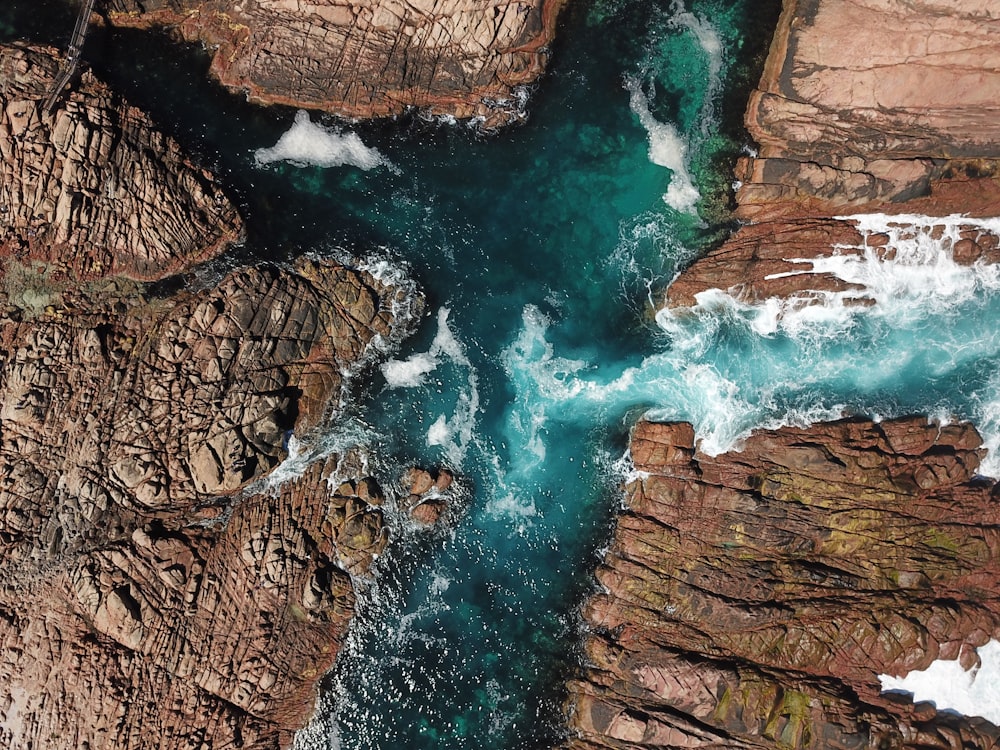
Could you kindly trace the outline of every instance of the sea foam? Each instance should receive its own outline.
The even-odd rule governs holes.
[[[724,290],[710,289],[695,295],[694,312],[717,315],[723,308],[735,317],[742,317],[757,335],[767,336],[782,332],[796,339],[823,331],[843,334],[860,314],[884,318],[895,328],[905,327],[918,320],[951,312],[984,294],[1000,291],[1000,265],[979,261],[967,266],[955,261],[953,251],[964,228],[1000,235],[1000,219],[973,219],[961,216],[935,217],[912,215],[860,214],[835,218],[855,223],[863,239],[859,245],[831,244],[830,254],[812,258],[788,258],[784,260],[802,268],[770,275],[766,279],[822,274],[840,279],[850,287],[836,291],[808,290],[782,298],[770,298],[750,305],[737,300]],[[674,328],[675,313],[663,309],[655,316],[660,327],[669,332]]]
[[[255,163],[260,166],[283,161],[299,166],[315,166],[324,167],[353,166],[366,171],[384,166],[393,171],[399,171],[376,149],[365,145],[355,132],[342,132],[339,128],[328,127],[312,122],[307,111],[298,110],[292,127],[282,135],[273,147],[257,149],[254,155]]]
[[[939,711],[951,710],[967,716],[978,716],[1000,726],[1000,642],[992,640],[977,650],[981,663],[980,667],[965,671],[957,660],[936,660],[925,670],[911,672],[902,678],[881,674],[879,678],[883,692],[896,691],[911,693],[914,701],[931,701]]]
[[[688,145],[685,140],[671,124],[659,122],[651,113],[648,99],[642,88],[640,81],[629,75],[625,80],[625,87],[629,94],[630,109],[638,116],[641,125],[646,130],[649,143],[649,158],[653,163],[671,170],[672,177],[666,193],[663,198],[666,203],[679,212],[695,214],[697,203],[701,196],[694,184],[687,167]]]
[[[467,371],[465,387],[458,390],[452,415],[438,414],[426,432],[426,442],[428,446],[438,446],[442,448],[447,459],[453,467],[460,468],[473,441],[477,419],[480,409],[478,375],[462,344],[456,337],[449,325],[450,309],[442,307],[438,312],[437,321],[438,329],[427,352],[417,353],[403,360],[390,360],[384,363],[381,368],[389,388],[415,388],[423,385],[428,375],[446,363]]]

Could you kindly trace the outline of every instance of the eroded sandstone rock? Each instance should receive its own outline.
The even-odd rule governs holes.
[[[352,453],[322,460],[276,490],[258,482],[284,459],[291,430],[304,442],[340,410],[350,377],[406,330],[422,306],[418,296],[363,269],[328,260],[301,260],[292,267],[237,268],[212,289],[157,292],[135,279],[162,279],[218,252],[239,231],[240,221],[208,175],[192,168],[172,142],[157,134],[146,119],[87,75],[50,118],[39,110],[56,63],[53,52],[16,45],[1,49],[0,116],[5,221],[0,268],[0,704],[0,745],[14,748],[160,747],[164,748],[285,747],[312,710],[317,681],[333,662],[353,612],[352,576],[364,576],[387,543],[381,490]]]
[[[697,307],[700,294],[710,290],[718,290],[743,303],[758,305],[777,299],[785,303],[830,305],[831,295],[839,295],[845,304],[869,305],[874,303],[876,290],[870,289],[850,274],[842,263],[822,263],[834,257],[883,267],[907,253],[911,256],[906,262],[914,263],[921,243],[940,247],[940,262],[971,266],[977,263],[995,264],[1000,262],[1000,222],[984,223],[971,219],[934,219],[914,221],[908,217],[888,216],[877,232],[869,226],[860,227],[860,218],[808,217],[776,219],[743,226],[719,247],[695,261],[672,281],[667,291],[667,305],[671,308]]]
[[[226,86],[247,92],[251,100],[324,110],[346,117],[370,118],[397,115],[414,107],[434,115],[483,118],[485,126],[502,125],[523,115],[517,87],[532,83],[543,71],[557,15],[565,0],[418,0],[412,3],[395,0],[314,0],[307,2],[280,0],[184,0],[179,2],[111,0],[108,14],[115,24],[138,26],[163,25],[176,27],[187,40],[201,40],[215,48],[211,72]]]
[[[979,0],[903,3],[896,0],[785,0],[761,81],[750,97],[745,122],[759,152],[737,163],[736,217],[744,222],[728,241],[693,263],[672,284],[665,303],[670,307],[690,307],[701,292],[717,288],[746,303],[796,298],[819,300],[846,289],[844,281],[831,274],[801,274],[803,264],[820,257],[857,252],[873,238],[862,237],[847,216],[866,213],[911,214],[939,217],[960,214],[980,219],[1000,215],[1000,122],[996,115],[1000,96],[1000,12]],[[952,251],[959,263],[997,262],[996,234],[970,222]]]
[[[691,425],[639,423],[632,438],[632,456],[639,476],[626,487],[627,510],[620,516],[613,543],[596,575],[602,589],[587,602],[586,668],[569,688],[573,748],[711,747],[716,748],[993,748],[1000,739],[997,727],[881,694],[877,674],[922,669],[939,656],[954,658],[1000,634],[1000,511],[993,482],[975,477],[981,454],[979,434],[968,424],[940,426],[912,418],[884,422],[848,421],[754,433],[741,451],[712,457],[696,451]]]
[[[374,338],[395,336],[389,302],[393,293],[364,272],[310,260],[293,273],[266,268],[236,271],[209,293],[165,300],[130,299],[124,315],[95,309],[67,316],[0,322],[3,355],[0,400],[0,641],[7,660],[1,671],[15,698],[0,710],[0,734],[12,748],[43,739],[43,747],[140,746],[154,733],[163,747],[183,747],[196,734],[207,748],[233,742],[278,748],[306,718],[318,677],[330,666],[353,610],[349,573],[362,575],[387,542],[379,508],[381,492],[370,478],[338,474],[340,463],[314,467],[275,497],[264,492],[228,505],[225,499],[279,463],[288,429],[307,434],[340,398],[346,371],[363,358]]]
[[[50,549],[47,564],[21,567],[15,576],[6,560],[0,600],[6,701],[0,705],[0,736],[8,747],[78,748],[83,747],[284,747],[311,709],[317,678],[331,666],[353,614],[354,592],[341,558],[349,550],[354,574],[363,574],[387,542],[380,511],[355,495],[343,495],[344,483],[371,481],[339,476],[337,459],[317,464],[276,493],[262,493],[240,499],[224,521],[200,525],[190,513],[142,517],[111,508],[103,514],[112,531],[66,549]],[[344,504],[353,508],[352,518],[345,523]],[[328,476],[342,489],[331,492]]]
[[[750,97],[745,124],[760,148],[757,157],[741,168],[740,216],[757,219],[774,214],[775,203],[800,203],[832,212],[838,207],[878,202],[900,202],[930,192],[933,182],[948,173],[996,174],[1000,148],[1000,11],[981,0],[938,0],[908,4],[897,0],[786,0],[759,87]],[[987,179],[983,186],[1000,195],[994,179]]]
[[[429,470],[412,468],[403,476],[402,485],[408,492],[403,501],[403,506],[412,520],[422,527],[431,527],[437,524],[448,511],[454,509],[454,475],[446,469]]]
[[[116,275],[149,281],[174,274],[220,253],[242,234],[242,222],[234,207],[208,173],[193,166],[175,142],[155,129],[147,115],[126,103],[88,71],[50,114],[42,106],[58,72],[62,56],[56,49],[21,44],[0,46],[0,254],[5,260],[4,276],[37,275],[40,269],[50,278],[74,281]]]

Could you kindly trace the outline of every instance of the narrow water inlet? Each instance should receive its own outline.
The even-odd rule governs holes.
[[[859,414],[886,416],[922,411],[942,420],[974,419],[992,450],[983,471],[994,474],[1000,442],[1000,336],[995,327],[1000,301],[988,268],[960,294],[910,294],[905,316],[881,303],[844,313],[832,303],[798,319],[710,294],[695,315],[649,317],[649,288],[663,286],[716,229],[706,217],[711,185],[731,179],[717,156],[747,146],[721,125],[734,106],[728,86],[747,64],[745,50],[767,43],[747,36],[758,8],[748,0],[687,0],[686,4],[605,0],[571,8],[548,75],[533,96],[529,123],[486,140],[462,125],[350,124],[292,110],[255,108],[208,82],[202,55],[179,55],[172,41],[133,32],[94,34],[93,61],[220,174],[247,214],[250,238],[228,261],[283,260],[300,253],[368,255],[413,277],[427,291],[429,313],[417,334],[380,369],[360,395],[350,427],[376,458],[375,470],[388,484],[405,465],[446,463],[464,474],[474,489],[466,513],[449,536],[411,541],[363,594],[358,621],[324,696],[319,717],[296,741],[300,748],[550,747],[561,734],[561,684],[577,660],[577,614],[618,501],[618,486],[630,468],[625,452],[627,432],[637,416],[691,420],[706,452],[732,450],[751,429]],[[947,243],[931,238],[914,265],[872,264],[873,278],[922,271],[948,259]],[[0,26],[15,34],[36,4],[16,0],[0,13]],[[911,225],[941,226],[937,217],[915,217]]]

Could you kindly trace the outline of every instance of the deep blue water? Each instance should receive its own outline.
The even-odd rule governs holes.
[[[404,465],[445,463],[460,471],[470,492],[459,524],[445,537],[411,539],[390,559],[364,595],[356,628],[326,691],[320,718],[300,739],[301,746],[354,748],[547,747],[559,738],[561,683],[576,660],[577,613],[618,501],[628,429],[641,414],[693,421],[707,451],[731,448],[753,426],[810,421],[851,412],[886,416],[923,410],[942,418],[976,418],[994,445],[1000,432],[998,280],[988,269],[964,270],[947,265],[948,243],[921,231],[922,219],[900,231],[895,262],[873,261],[861,269],[880,303],[871,308],[844,308],[836,301],[786,313],[779,324],[767,310],[749,309],[718,295],[685,317],[654,316],[653,302],[679,267],[720,234],[731,159],[741,146],[742,94],[775,13],[750,0],[688,0],[687,5],[646,0],[580,1],[568,11],[549,74],[533,93],[528,124],[486,139],[463,125],[412,121],[339,127],[318,117],[309,147],[372,160],[373,168],[255,163],[256,149],[274,146],[293,125],[295,111],[252,107],[205,81],[206,58],[149,35],[99,32],[88,43],[86,57],[221,177],[248,218],[249,240],[220,265],[258,258],[281,260],[301,253],[366,255],[405,270],[426,290],[429,311],[416,335],[362,388],[353,413],[330,432],[371,446],[378,474],[389,481]],[[39,26],[34,3],[18,0],[0,12],[0,32],[60,40],[73,21]],[[349,131],[365,144],[348,149]]]

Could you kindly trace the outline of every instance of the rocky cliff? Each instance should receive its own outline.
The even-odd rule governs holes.
[[[796,270],[787,261],[831,255],[835,244],[862,245],[854,222],[836,217],[861,213],[1000,216],[1000,10],[980,0],[948,0],[904,3],[893,0],[785,0],[760,84],[750,97],[745,123],[759,150],[737,164],[736,218],[748,223],[721,247],[695,262],[667,291],[669,307],[688,307],[698,291],[717,287],[749,302],[809,289],[819,292],[839,290],[841,282],[827,275],[777,279],[773,276]],[[969,251],[968,242],[983,244],[982,251],[995,254],[996,238],[979,241],[982,231],[969,225],[955,257],[971,264],[980,255]]]
[[[226,86],[246,92],[251,100],[324,110],[348,118],[366,118],[399,115],[414,107],[430,115],[481,118],[486,127],[504,124],[523,116],[523,93],[518,88],[531,83],[543,72],[558,13],[565,0],[418,0],[412,3],[395,0],[313,0],[307,3],[284,0],[110,0],[107,14],[114,24],[136,26],[164,25],[177,29],[185,39],[202,41],[213,48],[212,73]]]
[[[55,50],[26,45],[0,47],[0,253],[7,273],[41,264],[50,278],[91,279],[110,274],[148,281],[177,273],[219,253],[241,235],[242,222],[233,206],[209,175],[189,162],[176,142],[156,130],[146,115],[124,101],[88,71],[56,110],[47,114],[42,106],[60,69],[61,55]]]
[[[942,427],[916,418],[884,422],[848,421],[754,433],[741,451],[713,457],[698,453],[689,424],[638,424],[631,449],[637,476],[626,488],[626,507],[597,577],[601,589],[587,603],[586,669],[570,686],[571,748],[703,747],[708,748],[993,748],[1000,740],[996,726],[881,694],[877,675],[925,668],[934,658],[961,658],[967,666],[977,659],[973,648],[1000,634],[1000,513],[994,483],[975,477],[981,454],[977,432],[967,424]]]
[[[241,221],[209,176],[196,168],[142,116],[85,72],[80,85],[49,115],[38,107],[58,61],[54,50],[17,46],[0,49],[4,70],[0,147],[4,160],[0,310],[0,684],[0,739],[6,747],[282,747],[309,716],[317,682],[336,655],[354,608],[351,575],[364,575],[387,542],[379,490],[356,454],[333,455],[276,489],[259,482],[284,459],[290,431],[304,441],[339,410],[350,375],[407,328],[420,305],[411,290],[387,284],[364,270],[329,261],[303,260],[292,268],[260,267],[233,270],[214,288],[159,295],[134,279],[163,278],[221,251],[238,233]],[[422,484],[408,502],[419,506]]]

